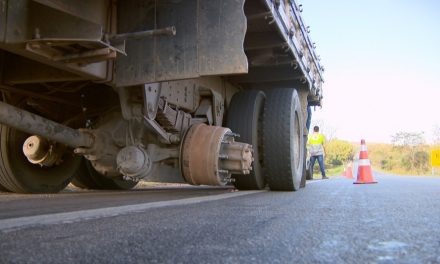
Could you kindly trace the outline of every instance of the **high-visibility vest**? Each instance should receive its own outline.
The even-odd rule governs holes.
[[[323,145],[325,141],[325,136],[319,133],[314,133],[308,136],[308,142],[310,154],[311,156],[324,155],[324,149]]]
[[[320,145],[324,144],[325,140],[325,138],[322,134],[318,133],[314,133],[308,136],[308,138],[309,144],[314,145]]]

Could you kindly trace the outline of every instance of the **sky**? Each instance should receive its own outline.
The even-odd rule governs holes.
[[[323,90],[324,97],[322,110],[318,108],[313,112],[312,123],[319,123],[324,131],[332,131],[337,138],[356,142],[363,138],[368,142],[376,142],[391,143],[391,136],[399,132],[424,132],[427,143],[431,143],[434,127],[440,125],[440,1],[434,0],[331,0],[305,0],[297,2],[303,5],[302,15],[306,25],[310,26],[311,37],[317,46],[316,50],[325,68]]]

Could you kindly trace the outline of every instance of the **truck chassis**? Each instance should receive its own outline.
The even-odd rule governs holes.
[[[267,0],[159,0],[105,0],[85,1],[63,0],[0,0],[0,190],[22,193],[54,193],[63,189],[71,182],[78,187],[92,189],[132,189],[140,180],[162,182],[184,182],[195,185],[222,185],[233,184],[240,189],[263,189],[295,191],[305,186],[305,147],[307,106],[322,104],[323,69],[300,14],[302,8],[293,1]]]

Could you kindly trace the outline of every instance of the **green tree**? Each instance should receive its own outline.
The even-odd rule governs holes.
[[[380,160],[380,163],[381,169],[391,171],[394,167],[394,165],[393,156],[389,155],[387,156],[382,156]]]
[[[404,169],[409,172],[414,171],[420,172],[424,172],[429,169],[429,155],[427,151],[427,147],[425,143],[424,132],[397,132],[392,138],[392,142],[394,146],[400,153],[400,167]]]
[[[345,162],[349,160],[353,159],[354,151],[353,145],[350,143],[346,141],[335,139],[330,141],[325,145],[326,154],[325,159],[326,157],[326,163],[329,164],[337,166],[337,165],[341,165]]]
[[[414,155],[414,166],[418,172],[423,172],[429,170],[430,165],[429,167],[430,156],[428,153],[428,152],[422,150],[416,151]]]
[[[424,132],[399,132],[392,136],[392,138],[391,142],[397,147],[416,147],[425,144]]]

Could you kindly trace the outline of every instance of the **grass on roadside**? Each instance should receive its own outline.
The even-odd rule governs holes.
[[[330,167],[326,167],[326,174],[328,177],[341,176],[344,170],[344,166],[342,165],[340,166]],[[314,179],[319,179],[321,178],[321,174],[319,168],[319,167],[316,163],[315,166],[313,176]]]

